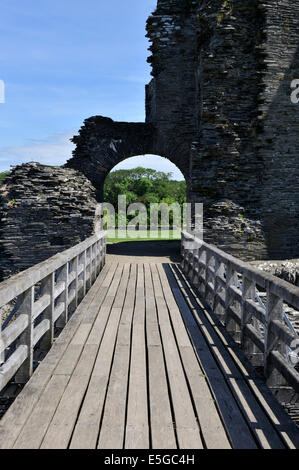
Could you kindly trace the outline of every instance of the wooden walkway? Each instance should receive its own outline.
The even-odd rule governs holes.
[[[299,447],[299,434],[294,424],[243,356],[216,318],[204,309],[190,284],[178,265],[155,263],[147,264],[111,263],[106,265],[95,283],[76,311],[48,354],[0,423],[0,448],[33,449],[171,449],[234,448],[241,449]]]

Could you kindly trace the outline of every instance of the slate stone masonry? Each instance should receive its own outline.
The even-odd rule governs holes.
[[[147,121],[156,125],[156,148],[165,154],[173,155],[173,147],[178,149],[176,159],[178,167],[183,160],[187,169],[188,201],[204,202],[205,239],[244,259],[273,259],[298,257],[299,251],[298,183],[299,173],[299,107],[290,102],[290,82],[299,76],[299,0],[217,0],[211,1],[173,0],[160,0],[155,11],[148,21],[147,29],[151,44],[152,81],[147,88]]]
[[[95,218],[97,203],[95,196],[96,191],[88,179],[75,170],[41,165],[37,163],[28,163],[14,168],[11,174],[0,188],[0,215],[1,219],[0,232],[0,279],[4,279],[52,256],[57,253],[75,245],[94,233]]]

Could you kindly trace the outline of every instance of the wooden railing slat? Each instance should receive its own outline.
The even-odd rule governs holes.
[[[88,289],[92,286],[105,263],[106,247],[106,232],[100,232],[81,243],[15,276],[0,284],[0,308],[14,299],[18,299],[14,309],[15,319],[1,332],[0,341],[0,392],[14,375],[16,383],[25,383],[33,373],[33,358],[34,348],[38,343],[40,349],[48,351],[53,343],[55,326],[64,327],[68,321],[69,307],[77,307],[80,301],[86,294]],[[6,360],[5,356],[6,351],[15,342],[17,349]]]
[[[269,385],[274,386],[285,384],[282,377],[298,391],[299,375],[292,367],[286,357],[287,346],[291,345],[292,341],[298,337],[285,323],[283,319],[283,304],[287,304],[299,310],[299,288],[288,283],[270,274],[265,273],[205,242],[188,233],[182,232],[182,248],[181,252],[183,257],[182,265],[187,275],[196,273],[197,283],[195,283],[200,293],[216,314],[218,305],[220,309],[221,321],[223,321],[223,309],[224,311],[224,323],[228,331],[237,339],[240,335],[241,346],[248,356],[254,356],[257,348],[264,355],[264,373]],[[267,304],[264,309],[263,304],[258,296],[258,291],[266,291]],[[196,253],[193,252],[196,245]]]

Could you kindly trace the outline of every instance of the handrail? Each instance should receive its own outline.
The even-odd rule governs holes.
[[[78,244],[30,268],[17,274],[0,284],[0,308],[8,303],[23,292],[34,285],[38,284],[41,280],[67,263],[99,240],[103,238],[106,232],[98,232],[98,233]]]
[[[283,310],[283,319],[284,321],[288,327],[292,332],[294,336],[294,337],[298,337],[298,334],[293,325],[289,319],[286,313],[284,307]],[[258,302],[262,308],[266,311],[267,309],[266,305],[265,305],[260,296],[259,292],[256,289],[255,297]],[[293,357],[298,357],[298,354],[294,353],[291,348],[287,344],[286,349],[288,358]],[[242,288],[242,284],[239,280],[238,282],[238,286],[241,290]]]
[[[183,267],[187,275],[189,275],[207,304],[217,315],[234,338],[240,338],[241,346],[249,358],[259,355],[262,359],[265,374],[268,384],[275,387],[284,384],[282,378],[297,391],[299,391],[299,374],[290,363],[289,358],[299,358],[296,352],[289,353],[292,341],[298,341],[298,335],[286,316],[284,309],[284,304],[290,305],[299,311],[299,288],[268,273],[261,271],[213,246],[208,244],[190,233],[182,232],[182,245]],[[266,305],[261,301],[259,294],[262,290],[267,298]],[[262,326],[262,335],[258,324]]]
[[[17,383],[25,383],[33,373],[33,365],[34,351],[38,343],[45,352],[53,345],[55,327],[63,328],[67,323],[70,312],[76,308],[96,279],[105,263],[106,249],[106,232],[101,231],[82,242],[0,283],[0,309],[17,299],[6,321],[2,324],[0,311],[0,392],[14,376]]]

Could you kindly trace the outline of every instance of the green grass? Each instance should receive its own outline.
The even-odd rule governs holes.
[[[133,232],[129,233],[121,230],[119,234],[118,234],[117,230],[113,231],[108,229],[107,236],[107,242],[112,243],[117,243],[126,242],[133,241],[131,242],[146,241],[166,241],[181,240],[181,232],[177,230],[169,230],[169,232],[166,236],[165,231],[158,231],[158,236],[153,236],[149,230],[141,230],[137,232]]]

